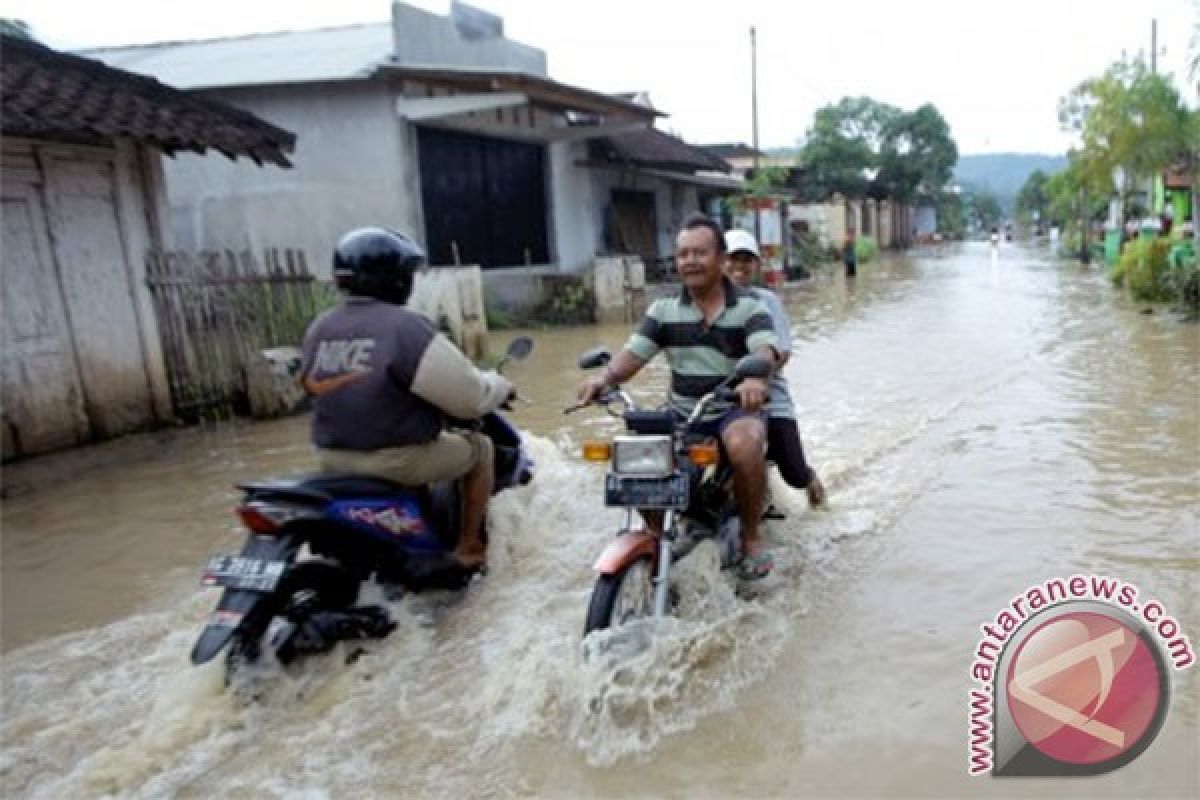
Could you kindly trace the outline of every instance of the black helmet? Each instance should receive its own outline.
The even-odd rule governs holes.
[[[373,297],[382,301],[399,305],[406,303],[413,287],[414,273],[425,264],[425,254],[418,245],[405,235],[380,227],[367,227],[354,230],[344,235],[335,248],[333,258],[333,276],[338,287],[354,295]]]

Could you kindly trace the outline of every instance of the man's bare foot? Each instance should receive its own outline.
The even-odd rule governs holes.
[[[811,508],[820,508],[826,506],[827,497],[827,493],[825,488],[819,478],[814,474],[812,480],[806,488],[806,493]]]
[[[451,553],[451,558],[461,566],[466,569],[477,569],[486,566],[487,556],[486,548],[472,547],[466,547],[457,549]]]

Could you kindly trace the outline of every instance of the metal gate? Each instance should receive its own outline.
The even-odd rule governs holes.
[[[548,263],[545,170],[545,148],[540,145],[478,136],[420,127],[418,133],[422,198],[430,264],[479,264],[484,268]]]

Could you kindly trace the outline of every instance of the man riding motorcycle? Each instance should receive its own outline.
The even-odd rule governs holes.
[[[514,396],[513,384],[494,372],[481,372],[425,317],[404,307],[412,291],[415,273],[425,264],[425,253],[409,238],[388,228],[370,227],[350,231],[338,242],[333,255],[333,275],[337,286],[347,294],[344,301],[315,320],[305,334],[300,382],[314,400],[312,435],[320,467],[327,472],[375,475],[412,488],[443,480],[462,479],[462,528],[452,558],[465,569],[483,569],[486,559],[483,520],[493,481],[493,450],[490,438],[476,431],[447,429],[447,419],[473,420],[495,410]]]
[[[723,272],[727,244],[719,226],[707,216],[696,214],[685,220],[676,242],[676,267],[684,286],[678,295],[660,298],[650,306],[638,328],[601,375],[585,381],[577,390],[578,401],[587,403],[605,389],[629,381],[660,349],[665,353],[671,368],[670,407],[680,415],[689,415],[700,398],[724,381],[740,357],[755,352],[777,366],[779,346],[768,310],[751,293],[737,289]],[[734,493],[741,524],[743,556],[738,575],[746,581],[765,577],[773,567],[773,559],[763,543],[759,532],[765,489],[765,427],[762,410],[768,391],[767,381],[749,377],[736,387],[740,406],[706,412],[696,432],[717,436],[734,472]],[[643,515],[651,528],[662,524],[658,515],[647,511]]]

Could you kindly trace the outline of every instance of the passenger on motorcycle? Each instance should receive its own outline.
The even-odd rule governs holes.
[[[709,217],[697,213],[685,220],[676,242],[676,268],[684,285],[677,295],[660,298],[651,304],[637,329],[605,369],[604,374],[585,381],[577,390],[579,402],[590,402],[604,389],[629,381],[658,351],[664,351],[671,370],[670,405],[678,414],[689,415],[698,400],[727,378],[739,358],[753,352],[777,365],[779,346],[769,312],[753,294],[736,288],[723,271],[727,244],[719,226]],[[734,493],[741,523],[743,556],[739,573],[744,580],[762,578],[773,569],[773,558],[762,541],[759,530],[765,491],[765,425],[762,411],[769,387],[766,381],[750,377],[736,387],[740,405],[731,408],[715,406],[701,418],[697,432],[718,437],[734,472]],[[662,524],[658,514],[643,514],[651,528]]]
[[[816,473],[806,461],[797,423],[795,409],[786,381],[781,373],[791,354],[791,325],[785,308],[777,295],[769,289],[751,285],[760,278],[761,258],[757,242],[752,234],[743,230],[732,230],[725,233],[728,248],[727,273],[736,285],[753,293],[767,309],[771,316],[780,345],[780,369],[770,382],[767,406],[767,458],[775,463],[783,479],[789,486],[806,491],[810,506],[818,507],[824,504],[826,496],[825,488]]]
[[[493,450],[490,438],[476,431],[447,429],[447,419],[473,420],[495,410],[513,396],[513,386],[499,374],[479,371],[427,318],[406,308],[417,270],[425,264],[425,253],[410,238],[385,228],[369,227],[348,232],[338,243],[333,254],[333,274],[337,286],[347,294],[343,302],[314,321],[305,335],[300,380],[313,399],[314,411],[312,433],[318,461],[324,472],[376,475],[406,486],[421,486],[440,480],[462,479],[461,531],[452,557],[466,569],[482,568],[486,561],[486,544],[481,530],[493,480]]]

